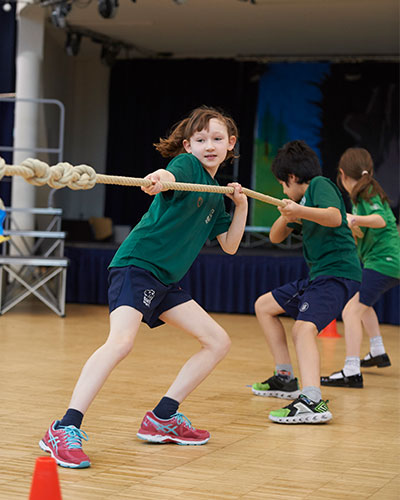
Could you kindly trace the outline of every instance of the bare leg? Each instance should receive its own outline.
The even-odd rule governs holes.
[[[70,401],[69,408],[73,408],[84,414],[105,382],[113,369],[121,360],[127,356],[132,349],[135,338],[143,315],[138,311],[128,306],[120,306],[110,314],[110,332],[107,341],[93,353],[84,366],[74,390]]]
[[[163,313],[160,318],[168,324],[172,325],[181,329],[196,338],[201,343],[201,350],[192,356],[184,365],[179,372],[176,378],[165,395],[181,403],[210,373],[214,368],[226,355],[229,350],[231,343],[229,337],[223,328],[210,317],[202,307],[192,300],[179,305]]]
[[[346,305],[342,313],[342,316],[344,324],[346,347],[346,357],[360,357],[360,352],[363,332],[362,327],[362,319],[369,307],[359,302],[359,292],[357,292]]]
[[[362,323],[367,333],[369,338],[381,335],[379,323],[378,318],[374,309],[371,305],[364,313],[362,317]]]
[[[289,353],[285,331],[281,322],[277,316],[285,312],[274,298],[271,292],[270,292],[259,297],[255,304],[255,309],[256,315],[272,354],[274,358],[275,364],[291,364],[290,354]]]
[[[306,321],[296,321],[293,328],[292,333],[298,361],[302,384],[303,387],[313,386],[319,388],[320,386],[320,357],[317,345],[316,338],[318,332],[316,327],[313,323]]]

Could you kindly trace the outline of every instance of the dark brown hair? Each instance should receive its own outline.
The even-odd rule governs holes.
[[[284,182],[288,185],[289,175],[291,174],[295,175],[298,179],[297,183],[301,184],[310,182],[311,179],[317,176],[321,176],[322,172],[317,154],[302,140],[295,140],[287,143],[281,148],[280,148],[271,165],[271,169],[276,178]]]
[[[337,182],[339,187],[343,188],[339,169],[342,169],[345,175],[357,181],[350,194],[350,198],[355,205],[359,197],[369,202],[373,196],[379,195],[382,201],[389,201],[385,192],[378,182],[373,178],[374,168],[373,159],[368,151],[363,148],[348,148],[342,155],[339,161],[338,167]]]
[[[167,138],[160,138],[160,142],[153,144],[163,157],[168,158],[174,157],[185,152],[183,145],[184,140],[190,140],[194,133],[208,128],[210,119],[214,118],[225,124],[227,128],[228,137],[234,136],[238,138],[238,129],[233,119],[222,111],[211,107],[202,106],[193,110],[188,117],[176,124]],[[235,157],[234,151],[227,151],[227,159],[231,159]]]

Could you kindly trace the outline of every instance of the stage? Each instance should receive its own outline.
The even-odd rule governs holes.
[[[241,249],[233,256],[225,254],[216,247],[212,248],[205,247],[181,282],[182,285],[203,308],[210,312],[248,314],[254,314],[254,303],[259,296],[285,283],[307,276],[308,269],[300,251],[275,249]],[[82,244],[76,243],[65,246],[65,255],[68,259],[66,301],[70,303],[91,304],[107,304],[107,267],[118,247],[112,244]],[[383,295],[375,307],[380,322],[396,325],[400,325],[400,285]]]

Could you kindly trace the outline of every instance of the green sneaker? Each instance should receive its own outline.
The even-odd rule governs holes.
[[[295,399],[300,396],[300,392],[297,378],[292,379],[288,380],[284,377],[277,375],[276,372],[273,376],[263,382],[259,383],[254,383],[252,386],[252,391],[255,395],[267,397],[274,397],[286,399]]]
[[[274,410],[270,412],[269,419],[275,422],[288,424],[305,423],[323,423],[332,419],[332,415],[328,408],[327,403],[329,401],[320,400],[317,404],[302,394],[300,394],[299,398],[298,398],[287,406],[278,410]]]

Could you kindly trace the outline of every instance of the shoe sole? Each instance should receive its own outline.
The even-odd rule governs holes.
[[[359,389],[363,388],[363,384],[353,385],[332,383],[331,381],[326,383],[321,381],[321,386],[330,387],[352,388],[356,388]]]
[[[367,364],[360,364],[361,368],[365,368],[376,367],[380,368],[387,367],[391,366],[391,362],[389,361],[390,362],[377,363],[371,364],[365,365]]]
[[[276,423],[291,424],[311,424],[326,423],[332,419],[332,414],[329,412],[325,412],[320,414],[305,414],[297,416],[291,417],[276,417],[272,415],[269,415],[269,419]]]
[[[86,468],[90,467],[91,463],[88,461],[81,462],[80,464],[72,464],[65,462],[62,461],[54,455],[53,450],[49,447],[47,446],[43,440],[39,440],[39,447],[44,451],[50,453],[52,457],[56,462],[59,466],[67,468]]]
[[[294,399],[298,398],[301,392],[300,390],[292,392],[288,392],[275,390],[263,391],[252,388],[252,391],[254,395],[265,397],[274,397],[284,399]]]
[[[202,445],[208,442],[210,438],[204,440],[198,441],[185,441],[173,436],[157,435],[153,435],[137,433],[137,437],[142,440],[147,441],[153,443],[161,444],[172,443],[180,445]]]

